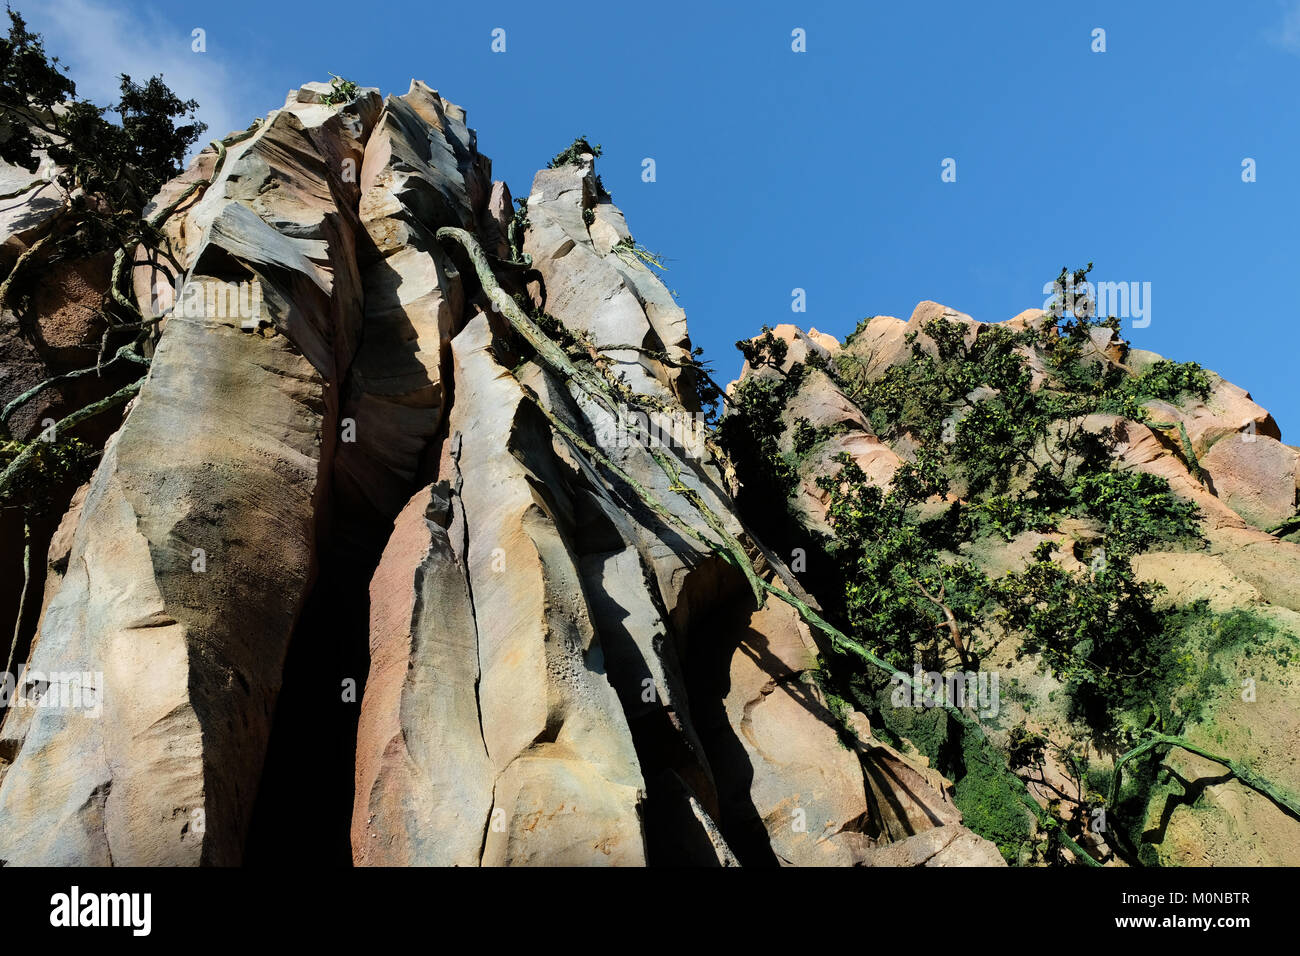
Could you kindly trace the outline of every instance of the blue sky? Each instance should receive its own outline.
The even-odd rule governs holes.
[[[516,195],[526,194],[535,171],[580,133],[605,146],[598,168],[638,241],[668,258],[665,279],[687,311],[693,336],[726,381],[740,369],[733,342],[767,324],[792,321],[844,337],[864,315],[907,316],[919,300],[932,299],[991,322],[1043,304],[1042,283],[1091,259],[1097,280],[1151,283],[1150,325],[1124,331],[1135,345],[1214,369],[1245,388],[1280,420],[1285,440],[1300,441],[1298,284],[1300,0],[1205,3],[744,3],[492,3],[279,3],[230,0],[203,6],[147,0],[11,0],[68,65],[83,94],[106,103],[122,70],[140,79],[161,70],[176,91],[199,99],[216,136],[280,105],[287,90],[332,72],[399,94],[417,76],[466,109],[484,150]],[[806,289],[807,312],[791,313],[794,288]],[[206,30],[206,53],[191,52],[192,29]],[[641,182],[643,158],[655,159],[657,182]],[[506,52],[491,52],[491,31],[506,30]],[[956,182],[941,182],[943,159],[956,159]],[[806,30],[806,53],[791,51],[793,29]],[[1257,182],[1242,182],[1242,160],[1256,161]],[[1106,30],[1106,53],[1092,52],[1094,28]]]

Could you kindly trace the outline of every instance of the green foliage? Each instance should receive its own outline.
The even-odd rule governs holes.
[[[1072,573],[1053,560],[1056,542],[1047,541],[1037,546],[1032,561],[1023,571],[1010,573],[992,583],[992,591],[999,604],[998,618],[1003,625],[1024,631],[1018,655],[1036,655],[1067,688],[1074,716],[1081,717],[1104,738],[1116,731],[1120,712],[1150,703],[1150,691],[1167,673],[1170,665],[1169,642],[1152,604],[1156,588],[1137,580],[1127,556],[1121,553],[1108,554],[1095,570]]]
[[[1020,801],[1015,785],[996,765],[993,759],[968,759],[954,790],[954,802],[961,811],[964,825],[995,844],[1005,860],[1012,864],[1023,862],[1031,850],[1033,829],[1031,814]],[[979,744],[970,744],[963,748],[966,753]]]
[[[75,99],[75,84],[62,70],[57,57],[47,58],[41,36],[28,32],[22,15],[9,8],[10,29],[7,37],[0,38],[0,159],[35,173],[39,161],[36,152],[49,146],[53,138],[43,128],[46,122],[52,128],[56,119],[50,114],[40,126],[33,125],[27,115],[32,112],[51,114],[53,106]]]
[[[784,429],[782,413],[802,378],[803,366],[796,366],[791,375],[774,379],[751,376],[740,381],[734,389],[730,412],[721,420],[719,433],[722,446],[750,486],[770,500],[785,502],[798,485],[798,474],[793,462],[781,454],[779,441]]]
[[[1046,750],[1049,742],[1047,738],[1040,734],[1028,731],[1023,722],[1011,729],[1007,745],[1008,763],[1012,770],[1041,767],[1046,759]]]
[[[1199,510],[1196,505],[1178,498],[1171,492],[1167,480],[1144,472],[1107,470],[1082,474],[1076,481],[1073,491],[1077,511],[1101,522],[1104,528],[1105,546],[1108,553],[1130,555],[1142,552],[1154,543],[1169,543],[1185,540],[1200,541]]]
[[[61,72],[57,58],[47,58],[40,36],[29,32],[21,15],[10,9],[10,33],[0,41],[0,159],[34,172],[40,160],[35,151],[44,150],[58,171],[53,180],[68,194],[67,207],[58,217],[59,248],[64,254],[84,256],[133,243],[146,232],[138,214],[164,183],[180,173],[185,153],[206,128],[194,118],[198,103],[178,98],[157,75],[141,85],[126,75],[120,77],[120,100],[111,107],[101,107],[77,98],[75,84]],[[104,117],[110,111],[119,115],[117,124]]]
[[[165,182],[181,172],[182,157],[206,127],[194,118],[197,102],[178,98],[157,75],[140,86],[124,74],[120,79],[120,101],[107,109],[76,98],[75,84],[60,71],[57,58],[47,59],[40,36],[28,32],[22,16],[10,9],[10,32],[0,45],[0,158],[34,172],[37,166],[36,150],[45,150],[54,164],[64,167],[57,180],[69,192],[78,187],[106,197],[111,203],[138,211]],[[116,111],[120,123],[108,123],[103,114]]]
[[[548,164],[548,168],[554,169],[566,165],[576,165],[580,163],[581,156],[588,153],[595,157],[602,156],[602,148],[599,144],[591,146],[585,136],[578,136],[572,144],[553,158]]]
[[[991,532],[1008,541],[1027,530],[1048,533],[1054,532],[1057,527],[1055,514],[1049,510],[1043,510],[1035,502],[1024,496],[1003,495],[991,495],[978,504],[972,511],[979,532]]]
[[[963,823],[978,834],[994,843],[1009,863],[1025,862],[1031,852],[1033,827],[1031,815],[1019,797],[1016,783],[1008,776],[1003,756],[977,731],[961,725],[943,708],[894,707],[890,702],[891,689],[888,684],[881,685],[876,678],[860,673],[853,675],[853,697],[857,706],[871,715],[872,733],[902,751],[909,742],[944,776],[955,781],[954,802],[963,815]]]
[[[950,611],[963,634],[969,635],[980,618],[987,602],[987,579],[970,564],[944,561],[937,545],[917,519],[915,505],[943,492],[947,486],[933,456],[921,451],[915,463],[905,463],[894,476],[892,489],[887,493],[870,481],[849,455],[837,455],[838,473],[818,478],[818,485],[831,494],[826,517],[835,533],[827,553],[847,570],[843,610],[855,634],[894,666],[908,671],[918,659],[929,668],[941,666],[949,649],[945,610]]]
[[[507,229],[507,236],[513,258],[517,261],[523,261],[523,246],[525,234],[531,223],[528,217],[528,198],[518,198],[514,200],[516,207],[514,215]]]
[[[814,582],[825,611],[868,648],[900,670],[951,668],[949,636],[955,628],[966,645],[969,666],[977,668],[986,627],[994,623],[1019,637],[1018,653],[1036,659],[1064,684],[1071,719],[1081,722],[1103,749],[1124,742],[1139,728],[1175,723],[1186,706],[1177,702],[1192,667],[1179,624],[1154,606],[1158,589],[1136,579],[1130,558],[1153,547],[1201,544],[1197,507],[1175,496],[1165,478],[1113,468],[1121,428],[1084,427],[1087,415],[1107,411],[1137,417],[1142,401],[1207,395],[1209,376],[1194,363],[1159,362],[1135,377],[1100,352],[1126,351],[1116,318],[1094,319],[1090,302],[1079,302],[1021,330],[985,325],[974,334],[968,325],[939,317],[907,337],[911,357],[869,380],[862,357],[844,349],[829,363],[813,357],[783,372],[789,347],[770,330],[736,345],[753,371],[737,388],[739,414],[732,417],[726,445],[748,490],[760,463],[768,478],[760,508],[795,488],[797,467],[826,436],[812,422],[797,417],[790,426],[791,454],[779,454],[783,412],[810,368],[821,368],[868,414],[875,433],[908,457],[886,490],[871,483],[853,459],[838,455],[834,472],[816,478],[828,497],[826,517],[833,536],[822,544],[830,571]],[[1009,860],[1025,860],[1032,845],[1029,816],[996,759],[981,759],[943,718],[881,706],[866,674],[849,663],[843,676],[860,700],[875,699],[883,732],[910,739],[958,784],[957,801],[973,829],[996,842]],[[1010,540],[1027,531],[1051,534],[1066,515],[1097,522],[1102,532],[1088,571],[1066,571],[1045,542],[1023,569],[990,582],[967,555],[966,543],[986,534]],[[1098,799],[1084,751],[1021,728],[1010,739],[1010,764],[1023,772],[1041,774],[1048,749],[1077,784],[1071,823],[1046,828],[1041,857],[1055,861],[1062,838],[1077,831]],[[1060,276],[1062,290],[1081,288],[1091,267]]]
[[[737,349],[741,352],[751,369],[771,368],[781,372],[788,353],[788,342],[777,337],[769,326],[764,325],[759,336],[751,340],[740,340],[735,343]],[[789,397],[793,397],[793,390]]]
[[[1077,469],[1103,463],[1107,450],[1105,440],[1082,429],[1077,420],[1096,408],[1092,394],[1054,388],[1031,389],[1033,376],[1024,354],[1029,347],[1047,348],[1066,369],[1082,368],[1082,341],[1070,345],[1081,333],[1069,330],[1062,339],[1053,328],[1015,332],[1000,326],[988,326],[968,345],[966,327],[943,317],[928,323],[922,330],[932,343],[927,349],[915,332],[909,334],[912,360],[890,367],[880,379],[871,383],[853,372],[853,359],[836,359],[843,385],[860,406],[870,410],[873,429],[885,440],[911,435],[928,446],[945,449],[946,473],[963,483],[968,497],[1005,494],[1017,478],[1029,481],[1030,504],[1039,515],[1059,509],[1065,503],[1067,483]],[[1080,321],[1070,320],[1068,330],[1085,329]]]
[[[35,456],[31,463],[18,477],[0,504],[1,508],[21,508],[30,513],[45,513],[55,500],[50,493],[51,488],[65,483],[76,485],[88,479],[93,470],[98,451],[76,437],[63,437],[53,441],[38,438],[32,442],[22,442],[14,440],[0,440],[0,473],[20,454],[29,448],[35,448]]]
[[[825,426],[814,426],[805,418],[801,416],[796,418],[791,428],[791,436],[793,452],[796,459],[801,461],[807,457],[812,450],[822,443],[837,435],[842,434],[846,431],[847,426],[841,423]]]
[[[764,326],[761,335],[752,341],[744,340],[735,343],[752,369],[772,368],[778,375],[748,375],[735,385],[727,414],[720,422],[719,435],[721,446],[735,466],[745,485],[744,495],[751,500],[766,502],[764,518],[758,522],[770,529],[780,523],[779,517],[788,517],[788,499],[797,487],[799,479],[795,458],[781,453],[780,439],[785,429],[783,410],[797,392],[805,377],[807,367],[796,363],[787,372],[781,369],[787,354],[788,344],[775,336],[769,327]],[[773,517],[772,502],[780,502],[780,516]]]
[[[1165,726],[1180,730],[1183,721],[1199,722],[1206,718],[1208,703],[1224,694],[1232,696],[1245,660],[1268,660],[1280,667],[1290,666],[1296,658],[1296,641],[1269,619],[1248,609],[1236,608],[1222,613],[1211,610],[1206,600],[1166,610],[1162,616],[1162,624],[1176,650],[1180,670],[1160,690],[1159,697],[1170,702],[1161,715]]]
[[[1092,336],[1097,328],[1119,331],[1116,320],[1094,321],[1087,304],[1075,304],[1083,312],[1017,332],[998,326],[986,327],[968,344],[966,326],[940,317],[922,329],[931,343],[924,346],[915,332],[909,336],[912,360],[890,367],[876,383],[857,375],[854,356],[842,351],[835,364],[842,385],[862,407],[870,409],[873,428],[886,440],[907,435],[944,452],[943,472],[958,483],[973,508],[974,527],[1009,539],[1027,529],[1050,531],[1061,513],[1089,513],[1083,505],[1099,492],[1095,516],[1112,526],[1115,548],[1130,554],[1154,542],[1194,535],[1195,509],[1178,501],[1159,477],[1109,475],[1116,432],[1084,429],[1081,419],[1092,412],[1123,407],[1135,414],[1139,399],[1208,393],[1209,379],[1196,363],[1158,362],[1136,379],[1096,359]],[[1037,351],[1049,371],[1048,381],[1035,390],[1026,353]],[[1068,291],[1083,282],[1091,267],[1060,275],[1057,287]]]
[[[352,81],[331,73],[331,91],[323,97],[323,101],[326,105],[337,106],[351,102],[360,90],[358,84]]]
[[[622,258],[630,263],[639,262],[665,272],[667,268],[663,263],[662,257],[638,243],[633,237],[629,236],[622,239],[614,246],[613,251]]]
[[[1197,362],[1178,362],[1162,359],[1157,361],[1137,376],[1126,380],[1117,390],[1122,394],[1130,396],[1138,400],[1161,400],[1174,402],[1187,393],[1203,400],[1210,396],[1211,384],[1208,374]]]
[[[817,443],[819,439],[818,429],[812,425],[807,418],[801,416],[795,419],[792,429],[792,444],[795,454],[801,457],[806,455]]]

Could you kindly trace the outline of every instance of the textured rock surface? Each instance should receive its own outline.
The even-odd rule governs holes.
[[[1266,532],[1296,515],[1298,451],[1281,443],[1277,423],[1240,388],[1208,371],[1209,396],[1182,393],[1177,401],[1144,401],[1145,422],[1097,412],[1080,420],[1086,432],[1114,434],[1113,466],[1165,478],[1175,495],[1198,506],[1204,542],[1139,554],[1132,561],[1137,576],[1162,588],[1158,598],[1165,607],[1205,607],[1214,614],[1247,613],[1254,629],[1276,628],[1276,638],[1261,633],[1216,654],[1228,688],[1207,694],[1203,720],[1188,723],[1187,738],[1213,752],[1232,754],[1288,794],[1300,794],[1300,764],[1291,756],[1300,724],[1294,718],[1294,691],[1300,667],[1282,647],[1300,636],[1300,547]],[[1168,865],[1294,865],[1297,833],[1293,817],[1263,795],[1228,777],[1222,766],[1171,747],[1163,761],[1161,783],[1154,788],[1142,837]],[[798,464],[799,481],[790,502],[805,531],[826,533],[826,493],[816,487],[815,476],[834,473],[834,455],[845,451],[862,467],[869,481],[887,489],[897,467],[917,451],[915,436],[905,433],[884,443],[872,433],[868,408],[860,407],[821,370],[805,371],[782,415],[781,451]],[[961,865],[979,860],[987,848],[967,845],[945,800],[900,801],[916,775],[930,795],[949,793],[944,782],[869,736],[863,748],[873,815],[862,831],[887,831],[895,842],[863,850],[859,861],[867,865]],[[819,345],[867,382],[874,382],[911,357],[910,332],[923,352],[936,355],[935,343],[923,331],[926,322],[942,317],[963,325],[967,346],[992,327],[937,303],[921,302],[907,322],[881,315],[864,322],[845,346],[785,325],[772,330],[804,362]],[[1055,561],[1069,573],[1087,573],[1081,560],[1102,540],[1097,523],[1064,515],[1053,533],[1026,530],[1005,539],[994,535],[960,543],[963,556],[992,578],[1026,567],[1039,543],[1051,541],[1060,549]],[[1065,729],[1070,719],[1060,707],[1063,685],[1008,651],[1005,639],[985,662],[1034,701],[1031,708],[1005,696],[996,734],[1022,720],[1033,730]],[[1108,364],[1135,376],[1162,359],[1156,353],[1125,349],[1109,329],[1096,329],[1084,348],[1084,362]],[[1037,350],[1021,345],[1036,390],[1047,381],[1047,366]],[[1004,324],[1013,331],[1038,327],[1049,317],[1041,310],[1027,310]],[[794,424],[799,417],[819,431],[812,447],[796,453]],[[1057,787],[1072,785],[1068,777],[1049,763],[1044,772]],[[746,365],[741,375],[773,379],[779,372]],[[881,794],[871,791],[880,780],[889,781]],[[1054,795],[1040,788],[1043,803]]]
[[[146,313],[198,289],[203,310],[177,309],[163,321],[148,375],[92,479],[51,527],[39,631],[26,662],[31,672],[89,674],[100,716],[62,707],[14,706],[0,727],[0,859],[9,864],[233,864],[287,845],[276,815],[308,801],[330,834],[309,832],[300,843],[344,838],[354,865],[1003,865],[999,850],[964,827],[948,780],[880,739],[821,689],[819,637],[788,603],[757,603],[746,577],[716,549],[733,541],[765,579],[814,604],[791,571],[749,531],[729,493],[727,463],[700,441],[646,447],[610,409],[540,361],[493,306],[463,250],[436,237],[442,226],[474,232],[502,286],[539,320],[573,333],[569,351],[609,385],[609,394],[688,426],[697,403],[685,314],[642,258],[620,210],[598,184],[591,156],[537,173],[526,200],[525,264],[510,259],[511,190],[495,181],[461,109],[416,81],[402,97],[365,89],[335,104],[328,84],[307,84],[239,141],[204,153],[154,200],[155,211],[211,178],[163,227],[179,276],[164,257],[137,256],[130,280]],[[801,418],[824,435],[801,474],[801,502],[811,526],[824,522],[825,496],[812,478],[842,451],[884,485],[907,455],[873,435],[868,415],[821,373],[810,375],[785,416],[787,447]],[[934,302],[921,302],[908,322],[878,316],[846,347],[824,333],[779,325],[789,364],[853,353],[873,378],[911,353],[904,336],[941,314],[967,325],[970,338],[987,326]],[[1235,594],[1285,590],[1290,556],[1242,571],[1231,556],[1270,545],[1209,489],[1187,487],[1221,509],[1220,542]],[[1204,412],[1182,410],[1207,448],[1239,416],[1267,435],[1270,421],[1221,384]],[[61,300],[37,304],[53,341],[79,348],[85,335],[60,324],[75,295],[102,293],[103,275],[60,277]],[[255,316],[213,313],[205,293],[222,283],[256,283],[263,311]],[[40,380],[50,362],[3,343],[6,395]],[[1135,442],[1135,466],[1178,461],[1154,433]],[[32,224],[3,220],[8,260],[24,247]],[[24,700],[48,700],[57,687],[32,676]],[[296,772],[333,754],[346,773]],[[1096,342],[1097,361],[1114,360],[1114,342]]]
[[[1300,453],[1272,437],[1256,434],[1244,440],[1234,434],[1217,442],[1201,459],[1201,466],[1207,474],[1217,496],[1253,526],[1263,529],[1272,528],[1296,513],[1297,478],[1300,467]]]
[[[336,104],[329,84],[309,83],[224,152],[208,149],[151,204],[156,211],[211,178],[163,227],[171,257],[137,255],[130,281],[146,314],[196,290],[202,310],[177,309],[162,322],[147,376],[90,480],[38,530],[26,678],[0,726],[0,860],[6,864],[229,865],[286,846],[277,822],[304,800],[356,865],[1004,865],[998,847],[964,827],[953,785],[901,743],[875,738],[865,718],[823,692],[820,637],[788,603],[756,600],[745,576],[716,549],[734,542],[764,579],[816,606],[789,568],[749,531],[733,499],[731,465],[698,440],[647,447],[625,420],[546,364],[512,330],[461,248],[436,237],[442,226],[473,232],[505,289],[609,386],[607,395],[687,427],[698,408],[685,314],[651,269],[587,154],[536,174],[525,202],[524,265],[509,245],[514,206],[458,106],[418,81],[401,97],[364,89]],[[1300,622],[1300,548],[1265,533],[1296,511],[1297,452],[1244,390],[1213,376],[1207,399],[1146,403],[1153,424],[1094,414],[1085,427],[1119,431],[1118,464],[1161,476],[1203,511],[1206,549],[1147,553],[1134,566],[1178,601],[1258,610],[1285,630]],[[822,371],[809,372],[783,413],[782,452],[803,441],[794,500],[805,530],[825,531],[828,496],[815,482],[845,452],[882,488],[916,449],[910,436],[889,445],[873,432],[870,415]],[[1224,785],[1186,755],[1165,761],[1173,776],[1210,794],[1196,807],[1171,805],[1160,857],[1169,862],[1296,862],[1276,846],[1293,822],[1252,791]],[[18,317],[6,312],[0,338],[0,402],[84,360],[100,329],[82,315],[105,291],[108,262],[64,263],[25,305],[44,345],[12,333]],[[992,326],[927,300],[906,320],[875,316],[848,341],[782,324],[773,332],[789,346],[783,368],[848,357],[870,382],[934,342],[922,329],[936,317],[958,322],[969,345]],[[1229,745],[1283,785],[1298,789],[1291,665],[1280,664],[1256,710],[1220,704],[1202,742]],[[1096,529],[1068,520],[1054,535],[1026,532],[976,558],[989,572],[1018,569],[1049,536],[1077,569],[1071,546],[1093,544]],[[0,260],[9,266],[53,213],[48,189],[36,188],[0,215]],[[45,392],[13,421],[16,436],[114,386],[111,377]],[[1126,349],[1110,331],[1096,330],[1086,360],[1141,371],[1160,357]],[[208,292],[225,283],[257,284],[260,314],[213,312]],[[0,526],[7,581],[16,539],[12,522]],[[1046,314],[1029,309],[1007,326],[1036,327]],[[297,773],[334,755],[330,772]],[[53,705],[75,689],[84,707]],[[1048,373],[1030,354],[1035,389]]]
[[[38,438],[49,424],[124,387],[134,376],[129,368],[108,366],[101,375],[60,376],[94,366],[105,325],[98,309],[108,285],[112,257],[104,254],[83,258],[63,258],[55,262],[32,260],[10,290],[0,312],[0,408],[7,410],[11,403],[44,383],[53,382],[10,411],[0,429],[0,437],[23,442]],[[16,629],[16,654],[21,663],[37,627],[44,571],[42,558],[78,483],[74,479],[48,489],[42,506],[23,513],[14,508],[0,508],[0,621],[15,622],[21,604],[24,613]],[[21,255],[50,234],[70,207],[59,185],[45,182],[46,160],[40,153],[37,173],[0,162],[0,193],[19,193],[0,202],[0,271],[7,275]],[[76,425],[65,434],[100,448],[120,422],[120,409]],[[23,566],[28,547],[33,558],[29,576]]]
[[[351,836],[358,865],[477,865],[491,808],[494,774],[482,736],[476,692],[479,676],[477,631],[465,568],[452,545],[448,529],[463,534],[463,518],[446,485],[437,485],[416,494],[400,514],[372,583],[371,668],[357,741],[357,795]]]
[[[228,159],[219,179],[175,226],[190,284],[256,277],[263,290],[267,321],[251,331],[235,316],[169,317],[146,383],[90,484],[75,532],[67,573],[47,606],[29,664],[31,670],[101,673],[102,718],[60,708],[38,709],[0,783],[0,857],[14,863],[227,864],[241,860],[289,639],[311,579],[320,503],[327,490],[339,368],[351,359],[358,297],[350,212],[334,202],[347,192],[329,159],[355,150],[364,125],[355,115],[297,102],[273,116]],[[137,289],[170,285],[170,277],[137,277]]]

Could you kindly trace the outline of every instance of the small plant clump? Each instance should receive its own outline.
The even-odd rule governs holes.
[[[602,154],[602,146],[598,144],[594,146],[590,144],[585,136],[578,136],[569,147],[559,153],[548,162],[547,168],[553,169],[568,165],[576,165],[580,163],[582,155],[589,154],[599,158]]]
[[[323,101],[326,105],[337,106],[351,102],[356,96],[359,90],[358,84],[350,80],[345,79],[331,72],[331,91],[323,96]]]
[[[619,241],[614,247],[613,251],[622,258],[632,264],[641,263],[661,271],[667,271],[661,256],[651,251],[639,243],[632,236],[627,236]]]

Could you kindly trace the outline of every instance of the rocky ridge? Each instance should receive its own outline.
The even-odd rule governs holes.
[[[1109,467],[1163,478],[1176,498],[1197,506],[1200,543],[1156,544],[1132,558],[1138,579],[1159,587],[1157,606],[1168,609],[1203,607],[1222,624],[1234,620],[1250,622],[1238,645],[1221,636],[1206,649],[1191,644],[1173,651],[1194,657],[1202,686],[1211,687],[1205,713],[1184,730],[1187,741],[1218,753],[1226,752],[1274,784],[1280,802],[1252,789],[1214,762],[1175,747],[1160,760],[1136,830],[1155,851],[1154,860],[1166,865],[1296,865],[1300,860],[1300,835],[1294,810],[1300,790],[1300,722],[1295,719],[1300,662],[1290,650],[1300,638],[1300,551],[1294,518],[1300,498],[1300,449],[1283,443],[1277,422],[1245,390],[1206,370],[1206,393],[1144,400],[1132,415],[1093,413],[1081,419],[1085,431],[1118,435]],[[1028,310],[1002,323],[985,323],[938,303],[923,301],[907,321],[883,315],[864,320],[847,342],[785,324],[770,331],[785,351],[780,364],[745,365],[729,393],[748,380],[779,382],[800,364],[805,372],[781,412],[779,449],[797,468],[788,506],[805,540],[835,533],[826,519],[832,490],[817,478],[834,473],[846,455],[874,483],[887,489],[903,463],[915,461],[924,443],[909,431],[884,440],[872,425],[871,406],[854,403],[846,383],[876,384],[920,355],[938,357],[940,346],[928,331],[937,319],[954,324],[968,349],[985,336],[1040,327],[1051,318],[1041,310]],[[1022,635],[1003,636],[992,626],[993,648],[983,665],[1020,686],[984,729],[1004,747],[1017,724],[1049,734],[1078,735],[1067,708],[1063,683],[1016,653]],[[1060,565],[1080,572],[1103,536],[1096,521],[1065,519],[1054,533],[1029,530],[968,540],[944,561],[968,562],[991,577],[1024,570],[1043,541],[1057,545]],[[1127,346],[1112,329],[1093,328],[1083,356],[1129,380],[1157,366],[1162,356]],[[1050,377],[1041,349],[1023,350],[1035,390]],[[1063,767],[1048,760],[1047,782],[1063,788],[1075,785]],[[966,396],[963,413],[997,396],[978,389]],[[1041,785],[1030,789],[1044,805],[1060,796]],[[794,452],[800,430],[817,437],[810,447]],[[1116,754],[1098,753],[1093,758],[1108,774]]]
[[[330,84],[307,84],[255,127],[202,154],[146,211],[163,210],[205,181],[164,223],[170,257],[136,255],[130,282],[146,316],[178,286],[205,306],[171,308],[155,340],[148,375],[50,540],[38,623],[33,620],[22,698],[0,725],[0,860],[9,865],[231,865],[281,856],[368,865],[1002,864],[998,850],[963,826],[946,780],[872,735],[865,718],[833,715],[816,678],[820,638],[792,605],[766,598],[721,551],[736,546],[762,580],[813,603],[789,569],[751,534],[734,505],[727,467],[708,450],[624,442],[611,411],[517,336],[461,245],[439,238],[439,230],[464,229],[486,253],[514,302],[561,328],[610,390],[635,408],[686,417],[699,410],[684,313],[649,269],[622,250],[630,239],[621,213],[598,187],[590,154],[538,173],[527,200],[522,261],[510,247],[512,204],[460,109],[418,81],[401,97],[363,88],[341,102]],[[35,675],[88,674],[101,715],[37,704],[58,688]],[[214,290],[257,286],[256,314],[212,307]],[[697,538],[680,532],[705,512],[717,520]],[[5,383],[5,401],[41,377],[41,371]],[[5,248],[21,251],[31,239],[10,224]]]

